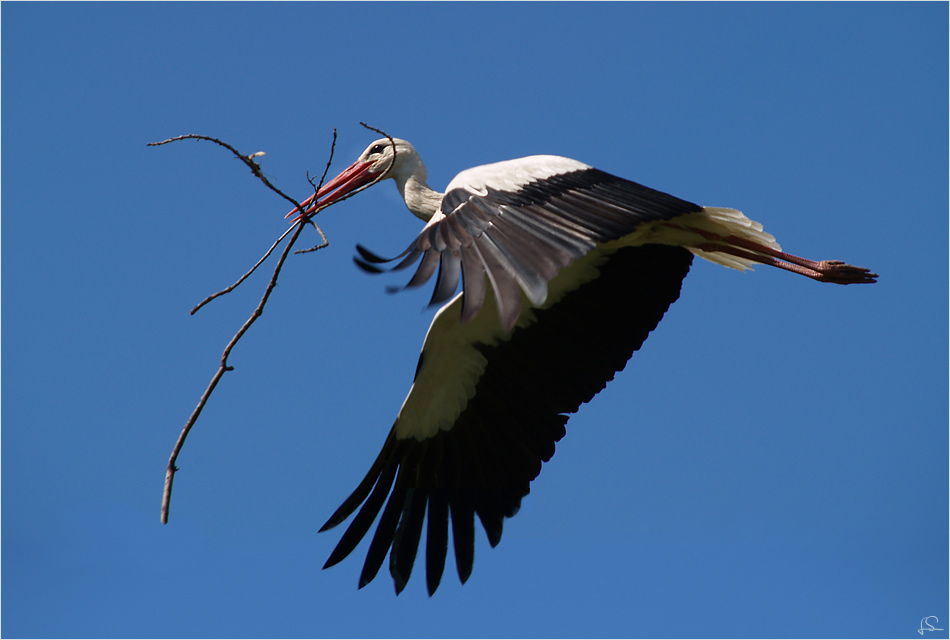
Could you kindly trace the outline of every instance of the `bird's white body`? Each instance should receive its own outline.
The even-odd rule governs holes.
[[[503,519],[514,515],[529,486],[563,434],[568,415],[599,392],[654,329],[679,292],[694,255],[730,268],[745,270],[755,263],[775,266],[822,281],[841,283],[874,282],[874,273],[836,261],[815,262],[782,252],[773,235],[735,209],[702,207],[560,156],[540,155],[480,166],[459,173],[442,194],[427,186],[425,168],[414,147],[401,139],[380,139],[369,146],[360,159],[304,203],[301,219],[340,197],[382,178],[393,178],[410,211],[427,223],[396,269],[420,262],[408,286],[420,286],[439,271],[431,302],[442,304],[425,338],[414,381],[380,455],[362,483],[323,527],[330,529],[360,509],[328,561],[329,567],[348,555],[367,532],[385,503],[361,576],[361,587],[375,576],[387,553],[398,593],[408,581],[425,521],[427,528],[426,564],[429,593],[438,587],[445,561],[450,519],[459,576],[464,583],[473,567],[473,520],[477,514],[493,546],[500,540]],[[373,273],[385,261],[359,246],[358,265]]]

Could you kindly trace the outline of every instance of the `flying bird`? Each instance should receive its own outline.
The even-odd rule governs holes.
[[[320,530],[329,530],[356,514],[323,568],[337,564],[354,550],[378,518],[359,580],[360,589],[374,579],[387,556],[397,595],[409,580],[424,530],[427,593],[434,594],[444,572],[450,534],[459,578],[464,584],[473,569],[476,516],[492,548],[500,542],[504,519],[512,517],[564,433],[568,417],[596,395],[627,362],[677,298],[694,256],[742,271],[757,263],[773,266],[823,282],[848,284],[876,282],[877,274],[836,260],[812,261],[783,252],[773,236],[737,210],[700,206],[564,157],[538,155],[471,168],[454,177],[442,194],[428,187],[426,168],[414,147],[403,139],[383,138],[371,143],[358,160],[288,214],[297,222],[365,185],[392,178],[410,211],[426,223],[393,269],[419,264],[406,287],[420,287],[437,273],[431,305],[441,304],[426,335],[411,387],[380,453],[361,483]],[[358,245],[356,263],[367,272],[380,273],[388,261]]]

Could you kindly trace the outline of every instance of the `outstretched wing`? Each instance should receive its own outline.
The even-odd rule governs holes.
[[[328,530],[357,512],[325,566],[334,566],[354,550],[381,512],[360,577],[360,588],[372,580],[389,554],[389,569],[398,594],[410,577],[422,535],[426,533],[426,575],[429,595],[437,589],[444,571],[450,528],[459,579],[464,583],[471,574],[474,556],[474,522],[477,515],[493,547],[500,541],[504,518],[514,516],[543,464],[554,454],[556,442],[564,435],[567,416],[599,392],[647,337],[679,295],[681,283],[691,265],[692,253],[681,247],[646,245],[620,248],[613,253],[584,258],[582,279],[574,275],[568,290],[562,290],[563,278],[551,283],[558,302],[533,310],[534,316],[511,332],[502,332],[499,314],[481,313],[473,323],[461,324],[462,294],[438,312],[427,335],[412,388],[382,450],[363,481],[320,530]]]
[[[464,279],[461,318],[464,323],[474,318],[482,307],[486,297],[486,281],[491,284],[503,329],[511,330],[520,315],[522,290],[534,307],[542,304],[547,296],[548,284],[559,272],[599,244],[621,238],[635,231],[639,225],[703,210],[697,205],[593,168],[573,160],[552,156],[536,156],[482,166],[460,173],[449,185],[439,211],[400,257],[385,260],[359,245],[356,263],[365,270],[378,274],[383,263],[404,258],[394,269],[404,269],[422,259],[407,287],[419,287],[439,271],[430,304],[445,303],[456,291],[460,278]]]

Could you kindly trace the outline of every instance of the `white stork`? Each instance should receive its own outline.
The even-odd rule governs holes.
[[[426,522],[426,575],[429,595],[439,586],[447,555],[450,520],[456,566],[462,584],[471,576],[477,515],[493,547],[500,541],[504,518],[513,516],[545,461],[551,458],[570,414],[595,396],[638,349],[677,297],[694,255],[742,271],[757,263],[774,266],[827,283],[873,283],[877,275],[839,261],[812,261],[785,253],[761,225],[733,209],[703,207],[563,157],[539,155],[471,168],[451,180],[444,195],[427,186],[425,167],[413,146],[404,140],[384,138],[371,143],[357,161],[290,213],[300,219],[362,186],[381,179],[393,178],[409,210],[427,223],[394,269],[422,260],[406,287],[422,286],[439,268],[431,304],[445,303],[436,314],[426,336],[412,385],[381,451],[365,478],[320,530],[331,529],[359,510],[323,568],[335,565],[353,551],[382,510],[358,583],[361,588],[375,577],[387,555],[397,595],[408,582]],[[376,273],[385,261],[358,245],[357,265]],[[464,290],[454,296],[461,276]]]

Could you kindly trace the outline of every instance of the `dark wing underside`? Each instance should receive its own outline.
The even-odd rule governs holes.
[[[453,189],[444,195],[441,211],[446,217],[426,227],[405,252],[393,260],[404,258],[394,269],[404,269],[421,260],[415,273],[406,287],[418,287],[426,282],[439,270],[430,304],[441,304],[456,292],[460,278],[464,280],[462,322],[472,319],[483,306],[487,280],[494,290],[502,327],[507,330],[514,326],[521,309],[521,290],[532,304],[540,305],[546,297],[548,284],[557,273],[600,243],[618,239],[634,231],[642,223],[669,219],[702,209],[698,205],[592,168],[552,175],[525,185],[513,192],[496,190],[488,187],[485,194],[477,194],[462,188]],[[358,245],[356,263],[367,272],[382,272],[381,264],[392,261],[380,257]]]
[[[332,528],[360,509],[325,565],[335,565],[355,549],[382,510],[360,577],[360,588],[374,578],[386,557],[398,594],[410,576],[424,528],[426,536],[426,575],[429,595],[437,589],[445,566],[450,529],[459,577],[464,584],[471,572],[474,558],[474,520],[477,515],[493,547],[500,541],[504,517],[514,516],[542,464],[553,456],[556,442],[564,435],[568,417],[603,388],[637,350],[677,297],[692,260],[690,251],[677,247],[649,245],[619,249],[600,269],[600,277],[567,294],[552,308],[536,311],[537,321],[493,346],[478,346],[488,362],[472,397],[452,428],[426,440],[398,439],[393,430],[368,475],[320,531]]]

